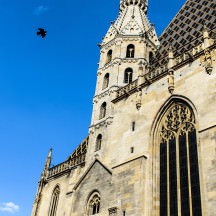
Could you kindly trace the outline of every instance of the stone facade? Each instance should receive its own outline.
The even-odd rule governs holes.
[[[214,216],[216,211],[216,73],[216,49],[215,28],[209,29],[203,25],[201,40],[199,37],[197,43],[183,52],[178,53],[173,46],[166,50],[167,56],[157,56],[160,43],[164,38],[157,38],[154,27],[150,25],[146,15],[147,11],[148,1],[142,0],[121,0],[120,5],[120,10],[118,18],[110,27],[100,46],[101,57],[99,65],[95,95],[93,99],[93,110],[91,123],[88,136],[66,161],[54,168],[50,168],[51,158],[51,150],[48,156],[40,181],[35,201],[33,205],[32,216],[84,216],[91,215],[106,216],[111,215],[144,216],[159,216],[172,215],[172,193],[168,190],[167,214],[162,213],[161,189],[162,175],[160,147],[163,125],[170,124],[164,128],[175,137],[179,137],[184,134],[189,134],[185,145],[187,149],[186,159],[181,158],[181,142],[177,141],[175,149],[176,155],[175,163],[177,192],[177,215],[183,215],[184,208],[182,196],[182,170],[186,168],[181,166],[183,160],[187,161],[187,173],[189,188],[188,215],[198,215]],[[198,173],[199,184],[194,186],[200,189],[201,211],[197,210],[194,203],[193,172]],[[192,151],[190,145],[190,127],[194,128],[196,136],[196,148]],[[166,116],[171,108],[181,106],[186,108],[180,108],[170,114],[173,122],[169,123]],[[132,80],[125,80],[125,73],[127,68],[131,68],[133,73]],[[53,205],[53,192],[57,185],[60,189],[60,194]],[[192,165],[192,155],[197,156],[197,172]],[[128,48],[130,44],[134,45],[134,50],[127,56]],[[168,186],[170,184],[172,172],[167,171]],[[105,78],[108,73],[108,83],[104,84]],[[212,8],[216,6],[211,0],[206,3],[212,2]],[[173,123],[173,133],[169,128]],[[174,138],[166,138],[168,143]],[[188,0],[183,8],[192,1]],[[172,161],[172,154],[167,156]],[[163,62],[161,58],[165,59],[163,64],[157,62]],[[172,169],[170,164],[167,169]]]

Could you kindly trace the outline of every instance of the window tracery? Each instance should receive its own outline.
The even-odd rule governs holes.
[[[101,201],[99,193],[96,192],[92,194],[89,199],[87,208],[88,216],[95,215],[99,213],[100,211],[100,203]]]
[[[199,169],[198,160],[197,143],[195,118],[191,109],[186,105],[180,102],[172,105],[168,110],[162,119],[161,123],[159,136],[160,140],[160,216],[166,216],[177,215],[180,211],[182,216],[189,216],[191,215],[202,216],[201,199],[200,188]]]

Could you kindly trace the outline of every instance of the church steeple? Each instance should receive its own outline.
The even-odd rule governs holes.
[[[92,120],[90,128],[90,146],[89,157],[95,158],[91,156],[98,156],[104,159],[107,157],[108,161],[108,155],[105,151],[107,145],[106,141],[109,131],[109,127],[114,121],[114,109],[112,101],[116,96],[116,91],[123,86],[132,84],[139,76],[139,84],[142,80],[147,70],[144,70],[140,76],[140,64],[145,65],[146,69],[151,58],[158,49],[159,42],[155,30],[154,25],[151,25],[147,17],[148,0],[120,0],[120,10],[117,19],[113,22],[112,22],[108,31],[100,44],[100,57],[95,95],[93,101],[94,105],[93,106]],[[95,147],[100,145],[100,148]]]

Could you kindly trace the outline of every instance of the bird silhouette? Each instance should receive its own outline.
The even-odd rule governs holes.
[[[38,37],[40,34],[43,39],[46,35],[47,31],[46,31],[42,28],[38,28],[39,31],[37,33]]]

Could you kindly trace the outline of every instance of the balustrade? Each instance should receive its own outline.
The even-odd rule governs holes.
[[[184,64],[188,62],[188,60],[192,61],[198,56],[204,51],[204,45],[205,44],[201,43],[200,44],[194,47],[180,55],[175,58],[174,59],[175,64],[174,66],[175,68]],[[163,65],[158,67],[153,68],[146,74],[145,75],[145,79],[147,81],[142,84],[142,86],[150,85],[148,84],[154,82],[158,79],[159,79],[167,74],[168,70],[168,65],[166,64]],[[113,100],[114,104],[116,102],[125,96],[126,96],[129,94],[135,92],[132,90],[135,90],[138,86],[138,80],[136,80],[131,83],[117,90],[117,94],[116,99]],[[216,45],[211,45],[214,46]]]
[[[117,91],[117,97],[119,97],[123,95],[128,94],[128,93],[138,87],[137,86],[138,81],[136,80],[134,81],[131,83],[130,83],[127,85],[123,87],[118,90]]]
[[[60,164],[49,169],[48,177],[51,177],[58,174],[63,172],[69,169],[71,169],[71,168],[81,164],[85,162],[85,154],[83,154],[76,157],[71,158],[73,159],[68,159],[68,160]]]

